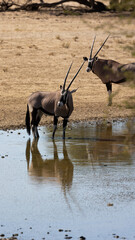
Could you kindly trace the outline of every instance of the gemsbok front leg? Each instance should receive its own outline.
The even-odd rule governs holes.
[[[63,123],[63,139],[65,139],[65,133],[68,120],[68,118],[64,118]]]
[[[53,130],[52,139],[54,139],[55,133],[57,129],[58,117],[54,116],[54,123]]]

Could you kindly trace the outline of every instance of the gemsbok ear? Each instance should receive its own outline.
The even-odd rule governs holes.
[[[77,91],[79,87],[78,88],[71,91],[70,92],[71,94],[76,92]]]
[[[62,85],[60,85],[60,89],[62,89]]]
[[[88,61],[88,58],[87,57],[83,57],[84,62],[85,61]]]

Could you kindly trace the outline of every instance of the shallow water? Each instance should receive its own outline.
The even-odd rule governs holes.
[[[25,240],[34,239],[38,240],[43,239],[51,240],[74,239],[79,239],[83,235],[86,239],[95,240],[111,240],[119,237],[119,239],[135,239],[135,229],[134,225],[135,219],[135,129],[133,123],[125,122],[118,122],[111,124],[83,124],[73,125],[66,133],[66,138],[64,142],[62,139],[62,129],[60,128],[56,133],[55,141],[52,141],[51,136],[52,129],[41,127],[39,131],[40,137],[38,143],[32,139],[29,139],[25,130],[7,131],[0,131],[0,235],[3,234],[7,237],[17,234],[17,238]]]

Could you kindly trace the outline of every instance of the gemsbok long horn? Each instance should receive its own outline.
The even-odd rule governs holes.
[[[63,87],[63,91],[65,91],[65,87],[67,78],[68,76],[73,63],[74,62],[72,62],[69,68],[64,81]]]
[[[99,49],[94,56],[95,57],[92,57],[92,53],[95,40],[95,38],[94,38],[90,53],[90,58],[84,57],[83,59],[88,61],[88,65],[86,71],[89,72],[91,71],[99,77],[104,84],[106,84],[106,86],[109,96],[109,101],[108,105],[111,105],[112,103],[112,83],[118,84],[128,81],[135,84],[135,63],[123,64],[120,63],[113,60],[101,59],[100,60],[97,56],[100,51],[106,42],[110,35],[108,35],[108,36],[103,43]]]
[[[110,33],[103,43],[97,52],[94,56],[93,58],[95,58],[98,54],[108,39],[110,35]]]
[[[81,65],[79,69],[71,81],[66,90],[67,91],[68,91],[71,85],[79,73],[84,64],[86,60],[84,60],[84,61]]]
[[[92,54],[95,41],[96,37],[96,34],[93,40],[93,43],[91,49],[90,55],[90,59],[92,59]]]

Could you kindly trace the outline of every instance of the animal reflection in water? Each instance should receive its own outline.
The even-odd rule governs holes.
[[[34,139],[31,146],[31,143],[30,138],[27,142],[26,149],[26,157],[28,169],[30,176],[34,176],[37,181],[50,180],[54,179],[56,181],[61,185],[64,193],[68,190],[69,190],[72,185],[73,175],[73,165],[69,158],[66,147],[65,142],[64,140],[63,143],[63,159],[59,160],[56,143],[53,141],[54,152],[54,156],[53,159],[43,159],[43,158],[39,151],[38,146],[38,141]],[[30,163],[30,153],[32,154],[32,158]]]
[[[90,127],[80,128],[79,133],[79,137],[74,140],[78,140],[80,144],[73,143],[70,147],[71,155],[72,159],[76,159],[81,163],[79,164],[99,165],[103,165],[108,163],[113,164],[118,162],[125,163],[129,164],[132,163],[132,160],[135,155],[135,133],[133,130],[133,125],[131,121],[131,127],[129,123],[127,124],[129,125],[122,130],[118,131],[114,129],[113,128],[113,124],[97,124],[95,128],[94,129]],[[80,149],[80,145],[81,143],[81,147]]]
[[[129,164],[132,162],[132,158],[133,154],[135,154],[134,146],[133,144],[135,139],[135,135],[133,133],[132,135],[130,134],[125,135],[121,133],[114,133],[112,128],[112,124],[110,124],[106,126],[97,126],[96,131],[96,135],[100,137],[98,138],[103,140],[101,141],[97,141],[93,142],[93,144],[87,146],[87,151],[89,159],[90,159],[99,164],[100,165],[101,163],[101,165],[106,162],[107,164],[109,161],[110,165],[111,163],[122,162]]]

